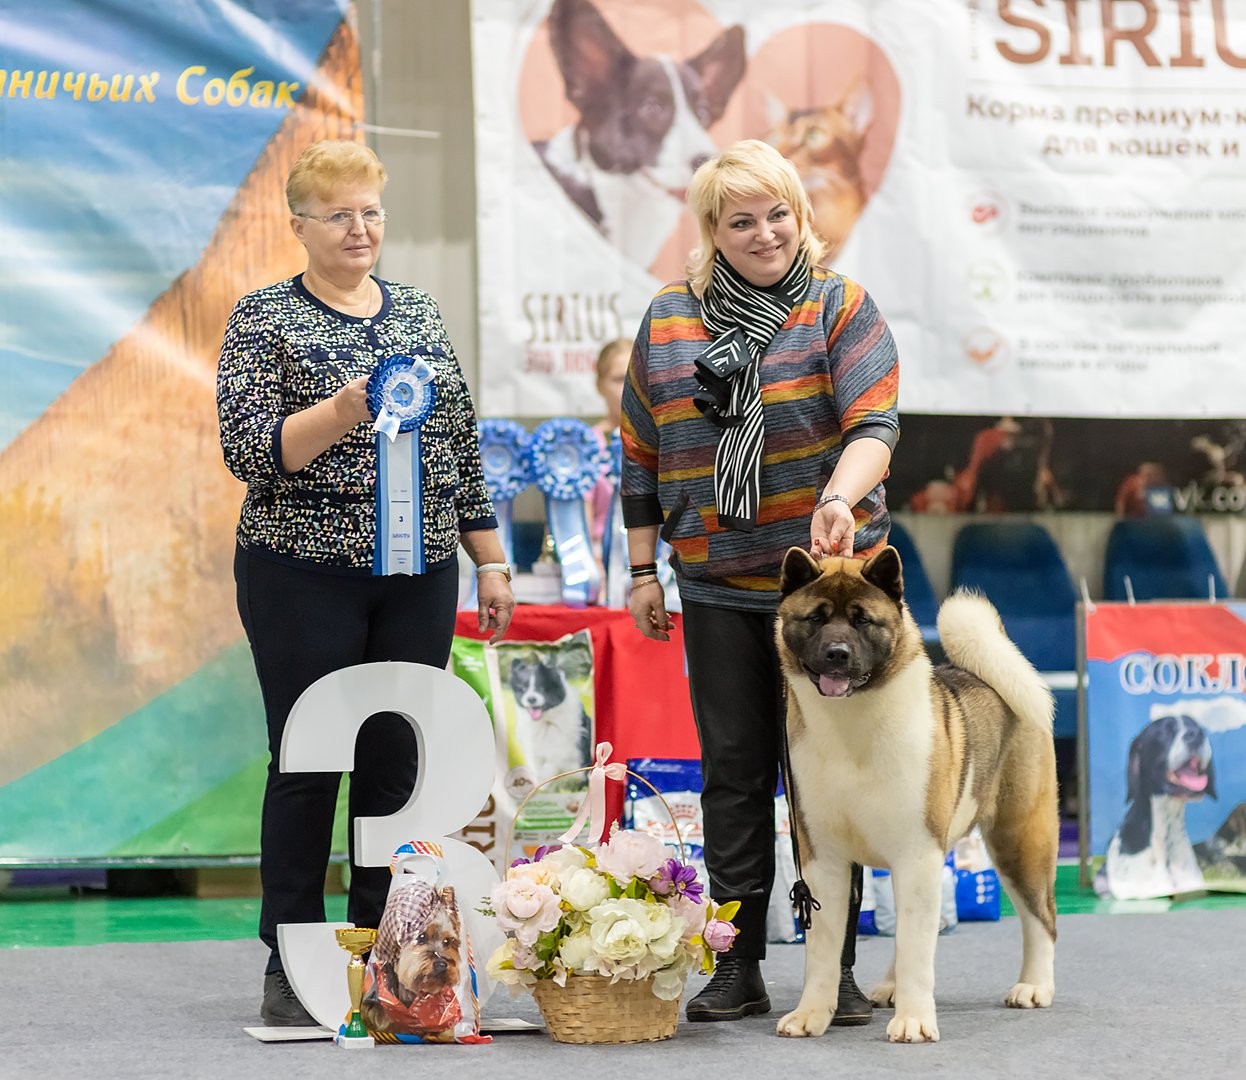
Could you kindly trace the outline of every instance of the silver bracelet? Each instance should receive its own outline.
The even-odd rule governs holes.
[[[851,510],[851,505],[845,497],[839,494],[822,495],[815,503],[814,508],[815,513],[819,509],[827,505],[832,502],[839,501],[845,503]]]

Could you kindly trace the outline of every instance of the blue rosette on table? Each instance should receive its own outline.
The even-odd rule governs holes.
[[[563,600],[569,606],[584,606],[595,602],[600,588],[600,574],[590,541],[585,498],[609,466],[609,454],[591,427],[580,419],[558,418],[543,422],[533,431],[529,448],[529,459],[533,481],[546,497],[547,524],[561,565]]]
[[[376,531],[373,571],[375,575],[424,573],[425,567],[423,508],[423,484],[420,429],[436,405],[437,394],[433,361],[447,356],[443,350],[429,346],[408,355],[394,355],[378,363],[368,380],[366,394],[377,442]]]
[[[503,419],[485,419],[478,424],[481,463],[484,481],[498,520],[498,530],[506,561],[513,563],[513,500],[533,481],[529,466],[530,436],[524,427],[515,421]]]

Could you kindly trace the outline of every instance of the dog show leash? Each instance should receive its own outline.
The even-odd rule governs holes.
[[[789,894],[789,899],[793,906],[797,923],[803,932],[811,929],[813,910],[821,910],[821,905],[804,880],[801,864],[796,794],[794,776],[791,765],[785,706],[784,722],[782,729],[780,759],[785,798],[789,809],[790,836],[796,875],[796,880]],[[856,863],[851,865],[849,910],[859,909],[863,880]]]

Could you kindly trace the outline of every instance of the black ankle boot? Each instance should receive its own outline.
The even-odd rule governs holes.
[[[872,1017],[873,1006],[869,1000],[856,985],[851,966],[842,966],[837,1009],[831,1022],[831,1026],[861,1026],[869,1023]]]
[[[686,1005],[685,1013],[688,1021],[735,1021],[750,1015],[770,1012],[770,1003],[760,969],[760,962],[755,959],[727,956],[718,960],[712,980]]]
[[[319,1027],[319,1022],[307,1011],[298,998],[283,971],[265,974],[263,998],[260,1012],[261,1018],[266,1026],[302,1026]]]

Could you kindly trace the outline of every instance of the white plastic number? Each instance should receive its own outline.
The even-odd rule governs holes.
[[[499,879],[492,861],[475,847],[447,836],[470,824],[487,801],[494,780],[495,752],[491,721],[482,701],[466,683],[444,670],[411,662],[368,663],[343,669],[319,679],[302,694],[289,714],[282,741],[279,766],[283,772],[340,772],[352,770],[357,733],[367,717],[386,710],[404,715],[416,731],[419,759],[418,779],[410,800],[402,809],[386,817],[358,818],[355,823],[355,854],[360,865],[387,866],[396,848],[409,840],[428,840],[440,844],[445,853],[445,878],[455,884],[461,913],[467,923],[477,970],[478,993],[482,1005],[494,987],[484,971],[485,962],[503,939],[493,920],[475,910]],[[350,1007],[344,968],[349,956],[338,947],[333,930],[345,923],[280,924],[277,934],[284,970],[304,1006],[322,1025],[336,1030]]]

